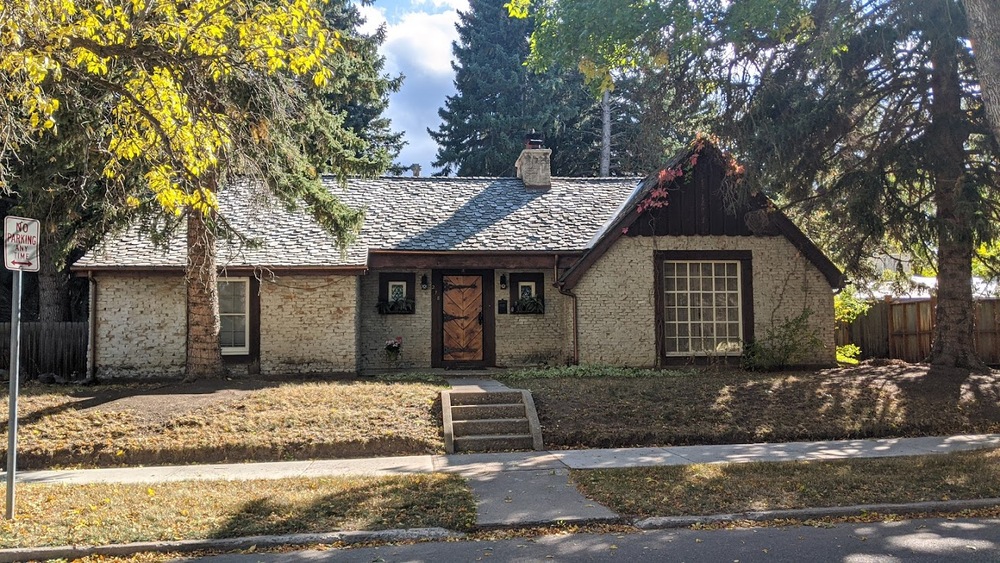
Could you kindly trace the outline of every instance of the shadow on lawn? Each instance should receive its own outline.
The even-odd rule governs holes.
[[[280,381],[271,381],[251,379],[232,380],[224,379],[209,379],[187,383],[172,382],[150,383],[140,382],[115,384],[105,387],[100,386],[76,387],[41,386],[31,385],[24,388],[25,394],[50,393],[65,393],[65,400],[55,405],[22,414],[18,418],[20,425],[32,424],[45,418],[68,412],[110,407],[121,408],[135,408],[143,413],[167,408],[172,415],[177,412],[176,403],[195,407],[204,399],[221,391],[251,391],[279,385]],[[6,419],[0,425],[0,431],[6,431],[7,423]],[[197,396],[199,400],[191,400]]]
[[[559,447],[618,447],[824,440],[990,432],[1000,432],[1000,375],[942,373],[925,365],[905,364],[803,372],[756,374],[740,372],[704,373],[682,378],[664,378],[585,380],[534,380],[527,386],[533,390],[547,445]]]
[[[336,491],[328,494],[312,495],[307,491],[297,491],[284,498],[255,498],[247,502],[209,537],[217,538],[296,533],[313,533],[346,530],[371,530],[428,527],[442,527],[455,530],[470,530],[475,522],[475,506],[471,494],[461,479],[455,476],[411,476],[405,477],[370,478],[334,481],[319,480],[319,489],[327,487]]]

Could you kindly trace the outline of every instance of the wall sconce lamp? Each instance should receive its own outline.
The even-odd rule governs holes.
[[[420,284],[422,290],[427,290],[429,285],[428,280],[428,276],[425,274],[421,275]]]
[[[507,289],[508,286],[507,282],[507,278],[506,274],[501,274],[499,279],[499,283],[500,289]]]

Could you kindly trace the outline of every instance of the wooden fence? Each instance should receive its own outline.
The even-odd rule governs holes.
[[[848,326],[837,327],[836,340],[838,346],[851,343],[858,345],[862,349],[861,360],[875,357],[899,359],[909,362],[922,362],[929,356],[936,317],[936,300],[925,300],[897,303],[875,302],[865,315],[861,316]],[[975,348],[981,359],[991,365],[1000,364],[1000,299],[978,300],[975,306]]]
[[[21,326],[21,349],[20,364],[22,377],[32,378],[43,373],[53,373],[67,377],[75,373],[83,376],[86,372],[87,360],[88,322],[61,322],[57,323],[23,322]],[[10,323],[0,323],[0,367],[6,370],[9,364],[10,352]]]

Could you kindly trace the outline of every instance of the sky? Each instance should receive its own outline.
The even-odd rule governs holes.
[[[437,130],[441,123],[437,110],[444,105],[446,96],[454,94],[451,43],[459,38],[455,28],[459,10],[468,11],[468,0],[376,0],[372,6],[358,5],[367,22],[363,31],[371,32],[384,24],[387,28],[387,37],[380,50],[386,58],[386,72],[393,76],[402,73],[405,77],[401,90],[391,96],[386,116],[392,120],[392,129],[405,132],[406,144],[397,161],[405,167],[415,163],[421,166],[421,175],[426,176],[435,171],[431,165],[438,147],[426,130]]]

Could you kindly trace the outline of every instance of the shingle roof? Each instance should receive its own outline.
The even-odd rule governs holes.
[[[240,184],[219,191],[220,210],[237,232],[258,243],[259,247],[234,241],[219,241],[218,258],[219,266],[308,267],[365,267],[368,250],[458,251],[560,251],[583,250],[636,187],[637,178],[553,178],[550,190],[527,190],[519,179],[507,178],[435,178],[385,177],[376,179],[353,179],[342,189],[331,179],[323,180],[329,189],[348,206],[367,209],[364,226],[358,240],[341,254],[334,239],[302,209],[288,209],[265,193],[263,187]],[[110,238],[75,263],[75,269],[134,267],[139,268],[183,267],[185,260],[184,231],[182,227],[164,249],[155,247],[149,237],[136,227]]]

